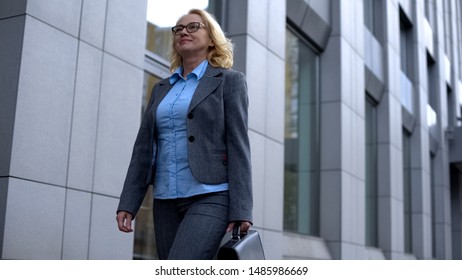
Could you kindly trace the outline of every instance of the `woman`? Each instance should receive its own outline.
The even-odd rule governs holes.
[[[247,132],[248,108],[247,86],[244,75],[231,69],[233,62],[233,46],[213,17],[205,11],[194,9],[179,19],[172,31],[174,36],[171,58],[172,76],[156,84],[138,133],[117,212],[118,229],[124,232],[132,232],[131,223],[138,211],[149,185],[153,183],[154,203],[153,212],[158,255],[160,259],[213,259],[225,233],[231,231],[237,222],[243,234],[250,228],[252,219],[252,199],[250,146]]]

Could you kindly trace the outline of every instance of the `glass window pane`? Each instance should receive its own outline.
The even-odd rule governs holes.
[[[374,29],[373,23],[374,17],[374,1],[364,1],[364,22],[366,27],[372,32]]]
[[[146,49],[158,55],[167,61],[169,60],[169,53],[171,49],[172,39],[172,35],[170,27],[161,27],[157,26],[153,23],[147,22],[147,30]]]
[[[404,192],[403,196],[404,208],[404,248],[406,253],[412,253],[412,220],[411,187],[411,150],[411,136],[406,130],[403,133],[403,188]]]
[[[377,143],[377,108],[375,102],[366,96],[366,172],[366,245],[369,246],[378,247],[378,187],[377,178],[378,174]]]
[[[319,108],[317,87],[318,75],[318,58],[309,46],[288,30],[286,40],[286,80],[285,105],[285,186],[284,207],[284,230],[319,236],[319,184],[318,135],[319,127],[318,122]]]

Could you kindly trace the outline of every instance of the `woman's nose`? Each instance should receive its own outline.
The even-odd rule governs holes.
[[[186,29],[186,27],[181,30],[177,32],[177,34],[182,36],[187,34],[188,33]]]

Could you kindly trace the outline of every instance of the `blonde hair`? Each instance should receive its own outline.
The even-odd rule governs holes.
[[[209,50],[207,58],[209,64],[215,67],[231,68],[233,64],[233,49],[234,47],[230,39],[226,37],[220,26],[214,17],[206,11],[198,9],[191,9],[187,14],[196,14],[200,16],[203,20],[206,28],[207,28],[209,35],[213,42],[213,46],[209,47]],[[183,64],[182,58],[179,54],[175,49],[174,44],[174,40],[172,40],[172,50],[170,54],[170,60],[171,62],[170,71],[174,71]]]

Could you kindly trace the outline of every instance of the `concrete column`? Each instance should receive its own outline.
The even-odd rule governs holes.
[[[378,174],[379,238],[379,245],[387,259],[398,259],[403,258],[404,241],[403,198],[402,129],[400,87],[400,65],[399,18],[397,1],[384,1],[385,18],[387,19],[387,23],[385,27],[384,49],[385,53],[385,72],[387,88],[381,101],[378,107],[378,121],[380,124],[378,132]]]
[[[427,52],[425,44],[424,24],[425,14],[425,8],[422,1],[415,1],[412,6],[412,12],[414,24],[413,31],[413,41],[412,48],[415,54],[414,59],[415,70],[413,79],[414,83],[414,100],[415,104],[414,109],[415,125],[411,137],[411,166],[412,170],[411,181],[412,243],[412,253],[419,259],[430,259],[432,246],[431,223],[432,210],[431,201],[430,162],[429,131],[427,120],[428,88],[427,83]]]
[[[235,63],[234,68],[245,73],[248,82],[249,102],[249,135],[251,143],[252,155],[254,202],[254,224],[256,228],[261,230],[265,253],[269,259],[280,259],[282,255],[282,240],[283,210],[284,142],[284,76],[285,39],[286,20],[285,15],[286,1],[282,0],[271,1],[261,0],[239,0],[235,1],[229,1],[227,9],[227,32],[235,45]]]
[[[365,259],[365,120],[364,40],[363,7],[362,1],[354,1],[331,1],[331,7],[332,31],[326,49],[321,55],[320,91],[321,103],[321,218],[321,237],[325,239],[327,244],[334,259]]]
[[[435,177],[434,202],[435,213],[433,220],[435,231],[435,246],[436,252],[434,252],[436,259],[451,259],[452,255],[451,228],[450,198],[449,165],[449,151],[448,142],[445,133],[448,124],[447,105],[447,88],[450,81],[450,73],[446,72],[447,61],[448,55],[445,50],[445,36],[444,19],[451,12],[444,9],[443,1],[436,0],[436,15],[437,23],[436,38],[437,46],[435,54],[435,59],[437,62],[439,106],[435,110],[438,116],[439,127],[438,134],[439,145],[434,159],[435,167]]]

